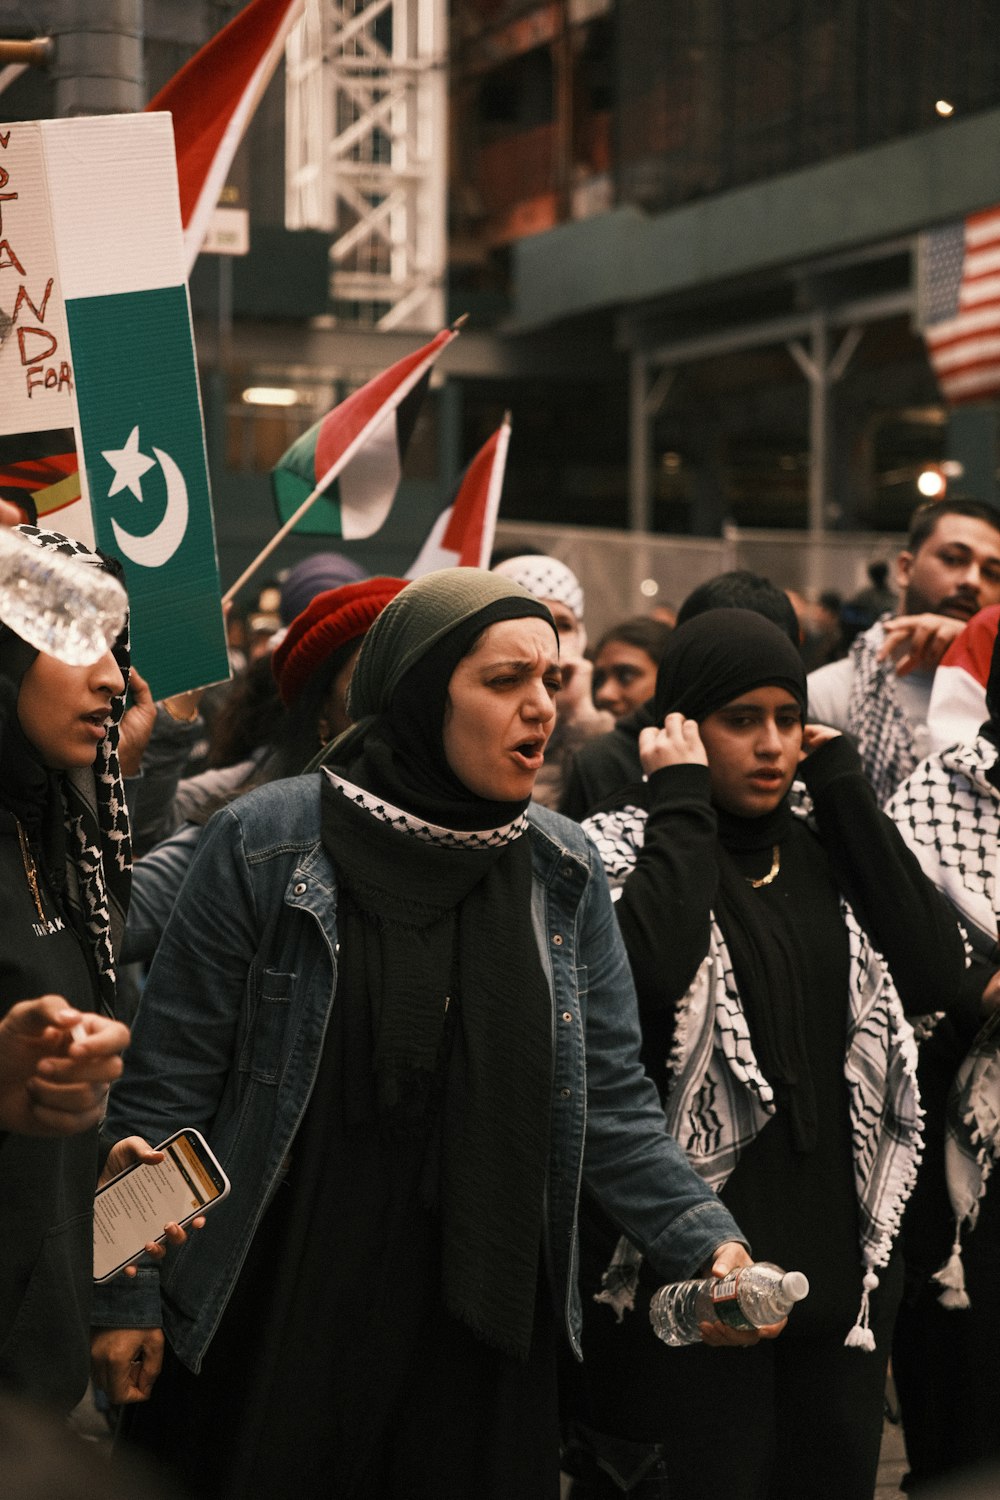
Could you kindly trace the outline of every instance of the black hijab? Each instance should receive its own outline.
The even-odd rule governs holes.
[[[679,712],[699,722],[743,693],[765,686],[783,687],[797,700],[805,716],[807,699],[806,676],[801,656],[784,631],[760,614],[746,609],[717,609],[700,614],[674,630],[659,666],[654,700],[658,722],[662,722],[668,712]]]
[[[717,808],[720,876],[715,915],[733,961],[735,978],[762,1071],[775,1089],[780,1106],[789,1112],[797,1150],[814,1150],[816,1138],[816,1103],[806,1055],[802,985],[803,959],[796,940],[775,920],[729,856],[736,852],[779,846],[790,830],[791,816],[787,795],[773,811],[757,818],[742,818]],[[658,722],[674,711],[700,722],[741,695],[765,686],[785,689],[797,701],[805,719],[807,696],[805,671],[799,653],[781,628],[752,611],[722,608],[696,617],[675,630],[659,667],[655,700]]]

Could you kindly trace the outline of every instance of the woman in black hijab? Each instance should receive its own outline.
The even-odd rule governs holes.
[[[912,1034],[903,1016],[947,1007],[964,972],[962,945],[953,920],[876,804],[850,743],[831,731],[805,727],[806,683],[799,653],[778,628],[752,612],[722,609],[676,629],[658,671],[655,727],[643,731],[640,748],[647,780],[621,810],[587,820],[619,895],[617,910],[639,993],[646,1063],[664,1098],[668,1123],[692,1162],[750,1233],[755,1256],[807,1273],[812,1289],[779,1341],[707,1366],[701,1349],[666,1350],[636,1314],[617,1327],[605,1308],[593,1306],[586,1321],[588,1426],[633,1441],[659,1443],[671,1500],[814,1500],[866,1500],[875,1486],[884,1376],[900,1282],[894,1240],[920,1152]],[[591,1279],[600,1235],[590,1240]]]
[[[562,1331],[578,1353],[575,1223],[580,1176],[665,1270],[745,1262],[735,1223],[667,1138],[654,1091],[641,1072],[632,989],[600,862],[576,825],[529,802],[553,720],[559,677],[557,639],[548,610],[515,583],[472,568],[423,576],[390,601],[369,630],[350,683],[351,730],[334,744],[321,772],[269,784],[218,813],[205,832],[147,982],[124,1075],[109,1108],[111,1128],[163,1135],[182,1122],[203,1129],[232,1179],[231,1196],[156,1285],[100,1289],[94,1367],[113,1400],[131,1405],[130,1438],[180,1470],[188,1490],[213,1497],[333,1495],[339,1500],[544,1500],[559,1493],[554,1351]],[[165,1332],[170,1347],[155,1390]]]

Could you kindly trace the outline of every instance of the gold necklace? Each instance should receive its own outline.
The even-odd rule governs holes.
[[[780,866],[780,846],[776,843],[772,849],[772,864],[766,875],[757,879],[746,877],[748,883],[752,888],[756,889],[770,885],[774,880],[779,872]]]
[[[19,820],[15,819],[25,873],[41,923],[46,924],[46,918],[40,895],[36,865],[29,846],[26,834]]]

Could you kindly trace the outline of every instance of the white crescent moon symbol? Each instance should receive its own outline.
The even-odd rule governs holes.
[[[188,493],[183,475],[170,455],[154,446],[152,450],[158,460],[166,482],[167,502],[164,518],[148,536],[138,537],[121,527],[113,518],[112,525],[117,544],[121,552],[134,563],[149,568],[162,567],[179,548],[186,532],[189,516]]]

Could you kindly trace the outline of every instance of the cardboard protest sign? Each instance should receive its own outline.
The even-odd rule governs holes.
[[[197,373],[186,279],[171,121],[167,114],[140,114],[0,125],[0,495],[37,514],[38,522],[117,555],[125,567],[131,604],[133,657],[157,698],[229,676]]]

